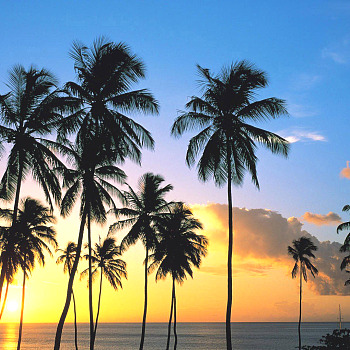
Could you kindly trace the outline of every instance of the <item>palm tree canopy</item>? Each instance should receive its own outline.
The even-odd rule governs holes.
[[[161,188],[164,179],[162,176],[151,173],[146,173],[139,179],[138,188],[138,192],[136,192],[129,186],[129,190],[123,193],[127,206],[123,208],[118,208],[113,211],[117,217],[118,221],[109,227],[111,232],[120,229],[132,226],[127,235],[122,239],[121,246],[123,250],[131,245],[135,244],[140,238],[146,248],[154,248],[156,241],[155,229],[154,225],[161,217],[163,213],[168,212],[173,202],[167,202],[164,197],[167,193],[173,189],[172,185],[168,184]]]
[[[276,134],[259,128],[250,124],[250,122],[259,122],[287,114],[285,101],[274,97],[261,100],[255,100],[256,90],[267,86],[268,82],[265,73],[246,61],[241,61],[222,69],[220,73],[214,76],[208,69],[197,66],[201,80],[199,82],[203,91],[202,97],[193,96],[186,106],[189,111],[183,112],[176,118],[171,131],[172,135],[178,137],[187,131],[200,130],[198,134],[190,139],[186,157],[186,161],[189,167],[194,165],[198,157],[198,176],[202,181],[206,181],[213,177],[216,185],[221,186],[229,180],[237,185],[241,185],[246,171],[250,173],[254,184],[259,188],[256,167],[257,158],[256,154],[257,144],[261,144],[273,153],[287,156],[289,148],[288,142]],[[232,178],[228,180],[228,163],[232,170]]]
[[[314,245],[310,238],[306,237],[302,237],[297,240],[293,240],[293,246],[288,246],[288,254],[292,256],[295,262],[292,272],[292,278],[296,277],[300,268],[305,281],[307,282],[307,271],[308,269],[314,278],[318,274],[318,270],[311,262],[309,258],[316,258],[312,251],[317,251],[318,247]]]
[[[64,114],[76,108],[76,101],[62,93],[57,87],[57,80],[48,70],[44,69],[39,70],[33,66],[26,70],[22,65],[16,65],[10,72],[7,86],[11,91],[4,95],[0,95],[0,115],[1,119],[0,132],[0,140],[1,144],[5,142],[12,145],[8,159],[7,167],[0,184],[0,194],[2,199],[11,200],[14,195],[17,182],[23,180],[30,170],[34,179],[39,182],[52,209],[51,194],[57,203],[60,199],[60,187],[56,178],[50,169],[51,164],[55,166],[61,164],[54,154],[42,144],[40,137],[50,134]],[[23,164],[23,172],[19,180],[19,164]]]
[[[350,251],[350,232],[346,237],[343,244],[340,248],[340,252],[344,253]],[[342,223],[337,227],[337,231],[338,235],[341,231],[347,230],[350,230],[350,221]],[[350,255],[345,256],[343,259],[340,267],[342,271],[343,270],[350,264]],[[342,208],[344,212],[349,212],[350,210],[350,205],[346,205]],[[348,285],[350,282],[346,281],[345,285]]]
[[[123,194],[110,180],[123,184],[126,178],[124,171],[114,165],[113,158],[114,151],[103,146],[101,138],[91,134],[83,142],[73,144],[66,140],[66,146],[56,142],[45,142],[51,147],[67,158],[69,168],[62,166],[56,168],[57,173],[63,177],[63,187],[67,189],[61,203],[61,215],[65,217],[69,215],[78,199],[81,198],[81,206],[80,213],[82,214],[85,207],[87,206],[91,215],[92,220],[102,223],[106,221],[106,210],[104,204],[109,207],[116,208],[113,196],[116,196],[123,201]]]
[[[69,243],[68,241],[66,248],[64,249],[56,249],[56,252],[60,252],[61,253],[58,257],[56,261],[57,264],[63,263],[63,269],[66,274],[66,272],[70,273],[71,270],[76,256],[76,253],[77,247],[75,243],[70,241]]]
[[[104,135],[104,141],[108,148],[117,149],[116,160],[123,161],[127,157],[139,162],[141,155],[140,148],[144,146],[152,149],[155,142],[148,131],[125,114],[135,111],[145,113],[157,114],[159,108],[158,103],[147,89],[131,90],[131,86],[145,76],[145,70],[144,65],[138,57],[134,55],[126,44],[109,42],[105,37],[101,37],[94,41],[93,45],[89,48],[79,42],[74,42],[70,54],[74,61],[74,65],[77,75],[77,82],[69,82],[65,84],[65,89],[80,101],[81,107],[62,121],[59,133],[59,138],[78,131],[77,138],[78,142],[84,139],[87,132],[92,129]]]
[[[102,272],[104,276],[109,282],[111,286],[115,289],[122,288],[122,278],[127,278],[126,264],[123,260],[118,258],[121,254],[121,250],[119,246],[116,245],[116,239],[109,233],[105,239],[101,243],[101,238],[98,244],[97,242],[94,249],[92,249],[92,275],[93,281],[98,273],[98,269],[102,269]],[[88,272],[88,268],[82,272],[82,275],[86,275]],[[87,259],[90,257],[86,254],[85,257]]]
[[[151,263],[149,267],[149,273],[158,268],[156,275],[156,280],[166,278],[167,274],[171,274],[174,279],[181,283],[186,279],[186,274],[193,278],[192,266],[199,268],[203,257],[206,255],[207,251],[208,240],[205,236],[196,234],[196,231],[203,228],[201,223],[193,217],[191,210],[182,203],[176,203],[172,209],[170,214],[165,214],[157,226],[157,232],[159,239],[155,252],[150,257]]]
[[[6,268],[16,271],[19,265],[26,273],[34,267],[36,259],[41,264],[45,264],[45,258],[44,251],[52,255],[49,245],[57,246],[57,242],[55,238],[56,232],[54,228],[50,224],[55,222],[55,218],[51,213],[50,209],[42,204],[37,200],[27,197],[21,201],[18,215],[18,219],[12,230],[8,230],[10,233],[3,242],[6,248],[1,252],[6,254],[8,258],[5,263],[2,260],[2,266],[7,266]],[[0,210],[0,217],[10,221],[12,221],[13,210]]]

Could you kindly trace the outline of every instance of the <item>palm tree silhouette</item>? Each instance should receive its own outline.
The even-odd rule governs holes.
[[[63,263],[63,268],[65,274],[67,271],[69,276],[71,273],[73,264],[76,257],[76,253],[77,247],[75,243],[73,242],[68,242],[66,248],[64,249],[57,249],[56,252],[61,252],[62,254],[57,258],[56,263],[58,264]],[[75,341],[75,346],[76,350],[78,350],[77,331],[77,318],[76,305],[74,292],[72,287],[72,293],[74,312],[74,319]]]
[[[241,61],[222,69],[220,73],[214,76],[208,69],[197,66],[201,79],[200,83],[203,90],[202,97],[193,96],[186,106],[189,111],[181,114],[174,122],[171,132],[177,138],[186,131],[197,129],[201,130],[197,135],[191,138],[187,149],[186,162],[190,167],[195,164],[196,158],[200,155],[197,167],[199,179],[207,182],[212,176],[217,186],[223,186],[227,181],[228,189],[229,242],[228,249],[228,294],[226,314],[226,342],[228,350],[232,350],[231,336],[232,282],[233,224],[232,209],[232,195],[231,184],[241,185],[246,171],[250,173],[254,184],[259,188],[256,167],[257,158],[256,154],[257,144],[261,144],[274,153],[288,156],[288,142],[278,135],[249,124],[249,122],[261,122],[287,113],[284,101],[273,97],[255,101],[256,90],[267,86],[268,82],[265,72],[257,69],[251,64],[245,61]]]
[[[25,293],[25,283],[31,271],[35,266],[36,260],[44,266],[45,260],[44,250],[52,255],[49,245],[58,246],[55,237],[56,233],[53,227],[48,225],[55,222],[55,218],[51,213],[51,209],[43,205],[37,200],[27,197],[21,201],[17,214],[17,220],[12,228],[11,236],[15,237],[16,245],[15,253],[17,254],[17,259],[23,272],[22,299],[20,320],[17,350],[19,350],[21,346]],[[3,217],[7,216],[13,223],[15,211],[3,211]]]
[[[76,132],[78,142],[84,139],[93,130],[98,134],[104,134],[103,142],[110,148],[118,150],[116,154],[118,161],[122,161],[126,158],[130,158],[135,161],[140,162],[141,154],[140,147],[153,148],[154,142],[149,131],[133,120],[125,115],[125,113],[134,112],[157,114],[159,109],[158,103],[147,89],[136,90],[132,91],[130,89],[133,84],[145,77],[145,68],[143,63],[136,55],[132,54],[128,46],[123,43],[113,43],[102,37],[98,37],[90,49],[78,41],[74,42],[70,54],[74,61],[74,67],[77,74],[77,82],[70,81],[65,84],[65,89],[81,103],[81,107],[62,121],[59,131],[59,138],[65,139],[66,135]]]
[[[300,297],[299,320],[298,328],[299,344],[299,350],[301,350],[301,328],[302,294],[302,280],[304,279],[305,282],[307,282],[307,271],[308,269],[314,278],[318,273],[317,268],[310,262],[309,258],[316,258],[312,251],[317,251],[318,248],[313,243],[310,238],[302,237],[297,240],[293,240],[293,246],[288,246],[288,254],[292,256],[295,261],[295,264],[292,271],[292,278],[296,278],[299,270],[300,286]]]
[[[153,148],[154,142],[149,131],[124,114],[137,111],[141,112],[157,114],[159,108],[157,102],[149,91],[145,89],[130,91],[130,87],[145,75],[145,70],[142,61],[123,43],[116,44],[101,37],[94,41],[93,46],[89,48],[78,42],[74,42],[70,54],[74,61],[74,67],[77,74],[77,82],[69,82],[65,84],[65,90],[75,97],[81,108],[77,108],[75,112],[62,120],[58,133],[58,141],[65,143],[67,135],[77,132],[76,140],[77,144],[85,143],[86,138],[90,138],[91,132],[95,135],[106,150],[114,150],[109,159],[121,163],[127,158],[140,163],[142,147]],[[66,310],[64,310],[58,325],[55,340],[55,350],[59,349]],[[90,338],[93,334],[92,295],[92,289],[90,288],[89,296],[90,302]],[[89,250],[91,256],[91,239],[89,238]],[[91,258],[89,262],[91,279]],[[90,226],[88,222],[88,232]]]
[[[349,252],[350,250],[350,232],[346,237],[344,241],[344,243],[340,248],[340,252]],[[350,228],[350,221],[342,223],[337,227],[337,232],[339,235],[339,232],[345,230],[349,230]],[[343,270],[350,264],[350,254],[343,258],[340,268]],[[350,205],[345,205],[342,210],[342,211],[346,212],[350,212]],[[346,281],[346,285],[350,283],[350,279],[349,281]]]
[[[145,268],[144,275],[145,280],[144,291],[144,306],[140,344],[139,349],[142,350],[144,345],[145,329],[147,313],[148,291],[148,263],[149,253],[154,250],[156,243],[155,225],[163,213],[167,212],[172,203],[168,203],[163,197],[174,188],[169,184],[162,187],[161,186],[165,179],[161,176],[150,173],[146,173],[140,179],[138,185],[139,190],[136,192],[129,186],[129,190],[124,192],[124,196],[126,203],[126,207],[113,210],[118,220],[117,222],[110,226],[110,232],[127,227],[131,227],[128,233],[123,239],[121,243],[121,249],[124,250],[134,244],[140,239],[146,249],[146,255],[144,263]],[[119,217],[125,217],[122,219]]]
[[[192,266],[199,268],[201,263],[202,257],[206,255],[208,242],[205,236],[196,234],[196,230],[203,228],[201,223],[193,217],[191,210],[182,203],[176,203],[169,214],[164,215],[162,219],[157,225],[157,233],[159,237],[159,242],[156,247],[155,251],[150,257],[149,273],[157,269],[156,280],[165,278],[169,273],[172,278],[172,290],[171,307],[168,328],[168,332],[166,349],[169,350],[170,340],[170,333],[173,311],[174,313],[174,334],[175,338],[174,349],[178,348],[177,347],[176,318],[176,303],[175,282],[182,284],[186,278],[186,274],[193,278]]]
[[[64,95],[56,88],[57,80],[48,70],[31,67],[27,70],[22,65],[17,65],[10,71],[8,85],[10,92],[4,95],[0,95],[0,112],[2,125],[0,125],[0,143],[5,142],[12,145],[9,156],[6,169],[0,183],[0,198],[10,200],[15,196],[12,227],[16,223],[20,194],[21,184],[30,171],[33,177],[39,184],[43,190],[51,209],[53,208],[51,196],[58,204],[61,194],[59,183],[50,168],[51,165],[57,166],[60,162],[56,157],[42,142],[40,138],[50,133],[64,112],[77,105],[76,101]],[[2,290],[5,272],[2,268],[0,276],[0,290]]]
[[[118,287],[122,288],[121,278],[127,278],[126,263],[117,257],[121,255],[121,250],[116,244],[116,239],[109,233],[102,243],[100,238],[98,243],[95,244],[95,248],[92,252],[92,278],[94,279],[98,273],[99,268],[100,270],[100,280],[99,291],[98,306],[96,315],[94,332],[93,337],[93,341],[95,341],[99,316],[102,290],[102,284],[103,276],[107,279],[112,287],[117,291]],[[89,269],[85,269],[82,273],[82,276],[88,274]],[[89,259],[89,255],[85,255],[85,259]]]
[[[64,322],[68,311],[72,292],[74,278],[77,268],[81,252],[84,230],[86,223],[88,230],[88,244],[91,248],[91,221],[103,224],[106,220],[106,212],[105,205],[115,208],[115,204],[112,196],[122,197],[121,193],[115,185],[111,184],[108,180],[116,181],[123,184],[126,177],[124,172],[113,164],[114,155],[113,150],[107,149],[102,145],[101,138],[92,135],[78,144],[72,144],[66,141],[67,145],[63,145],[59,143],[50,142],[50,145],[66,157],[71,169],[65,167],[57,168],[57,172],[63,175],[63,185],[67,190],[62,200],[61,207],[61,214],[64,218],[70,214],[74,205],[79,197],[81,202],[80,209],[81,223],[78,237],[76,255],[72,268],[68,284],[66,300],[57,328],[55,343],[55,349],[59,349]],[[92,278],[90,273],[89,284],[90,335],[90,348],[93,349],[93,336],[94,328],[93,324],[92,295]],[[91,267],[91,258],[89,264]]]

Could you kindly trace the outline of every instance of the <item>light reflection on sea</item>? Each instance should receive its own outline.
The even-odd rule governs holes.
[[[297,323],[232,323],[232,331],[233,349],[238,350],[257,350],[261,349],[272,350],[291,350],[297,347]],[[225,323],[178,323],[178,350],[225,350]],[[141,328],[140,324],[127,323],[100,323],[98,329],[95,350],[132,350],[138,348]],[[56,328],[56,324],[24,324],[21,349],[38,349],[42,350],[53,349],[54,340]],[[163,323],[149,323],[146,328],[145,350],[164,350],[166,342],[167,324]],[[302,337],[304,345],[315,345],[322,336],[338,327],[336,323],[304,323],[302,327]],[[18,324],[0,324],[0,349],[12,350],[17,348]],[[74,324],[65,324],[61,350],[74,350]],[[88,349],[89,329],[88,323],[78,324],[79,349]],[[349,328],[350,324],[345,323],[342,327]]]

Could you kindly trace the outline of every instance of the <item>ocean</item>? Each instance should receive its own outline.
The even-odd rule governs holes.
[[[298,344],[297,323],[232,323],[232,341],[234,350],[291,350],[296,348]],[[225,350],[225,323],[178,323],[178,350]],[[131,350],[138,349],[140,337],[141,325],[133,323],[101,323],[98,327],[95,350]],[[38,349],[42,350],[53,349],[54,338],[57,324],[24,324],[21,349]],[[148,323],[146,329],[145,350],[164,350],[166,345],[167,323]],[[322,336],[338,327],[338,323],[302,323],[302,345],[315,345]],[[17,348],[17,342],[18,324],[10,323],[0,324],[0,350],[9,350]],[[65,324],[61,350],[74,350],[74,324]],[[78,333],[79,349],[88,349],[89,325],[85,323],[78,325]],[[344,323],[343,328],[350,328],[350,323]]]

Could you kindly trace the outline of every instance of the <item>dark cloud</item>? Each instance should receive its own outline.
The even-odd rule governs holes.
[[[296,217],[286,218],[277,212],[265,209],[255,209],[233,208],[234,224],[234,254],[240,256],[242,261],[236,268],[236,273],[245,269],[252,272],[266,274],[271,267],[271,262],[277,263],[291,270],[293,266],[293,260],[287,253],[287,248],[294,240],[303,236],[310,237],[319,250],[315,253],[317,257],[315,264],[319,271],[319,275],[314,279],[311,275],[307,283],[315,293],[323,295],[350,295],[350,287],[345,287],[344,283],[348,276],[344,271],[340,271],[340,264],[343,256],[339,251],[341,244],[337,242],[320,241],[303,229],[303,225]],[[194,212],[198,212],[200,216],[210,218],[211,223],[209,228],[204,227],[204,232],[209,238],[212,243],[227,244],[227,224],[228,220],[227,205],[217,204],[210,204],[193,206]],[[226,275],[226,266],[219,267],[206,267],[201,270],[211,273]],[[259,259],[259,265],[249,264],[245,265],[244,258]]]

